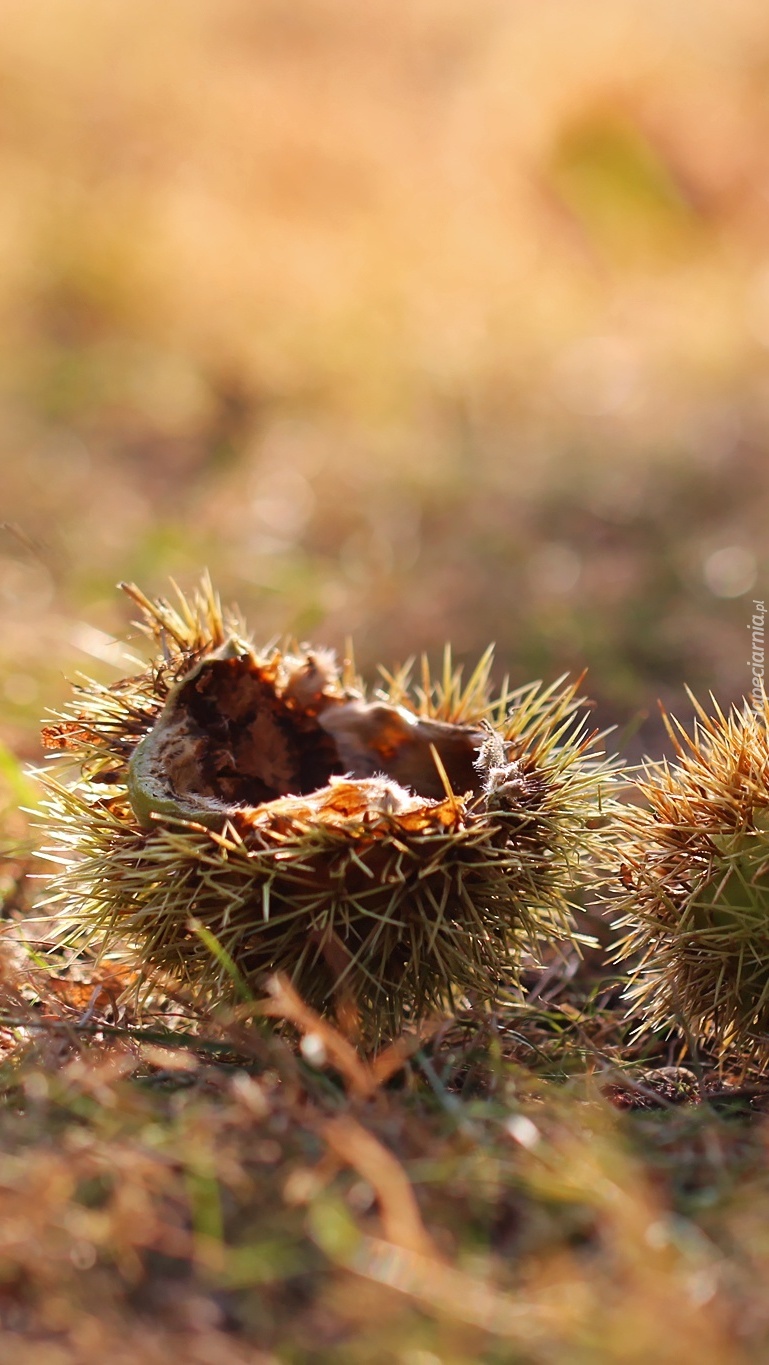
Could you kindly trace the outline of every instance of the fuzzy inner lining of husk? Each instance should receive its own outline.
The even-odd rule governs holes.
[[[484,783],[476,761],[487,735],[481,729],[418,716],[401,707],[326,690],[323,674],[312,655],[281,680],[274,661],[263,662],[231,641],[223,649],[199,662],[172,690],[158,720],[137,748],[131,766],[131,798],[138,817],[148,824],[153,812],[215,818],[237,809],[253,809],[286,797],[312,798],[342,778],[364,783],[372,809],[397,815],[429,802],[479,794]]]

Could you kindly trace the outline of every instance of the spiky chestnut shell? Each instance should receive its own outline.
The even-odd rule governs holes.
[[[691,736],[675,721],[667,725],[678,754],[674,762],[647,763],[644,779],[637,784],[644,806],[626,808],[620,818],[617,877],[621,889],[617,929],[626,931],[615,955],[630,966],[629,999],[651,1028],[680,1026],[722,1048],[734,1043],[748,1052],[766,1051],[769,1034],[769,715],[766,702],[759,713],[746,704],[725,716],[718,707],[711,717],[695,702],[697,716]]]
[[[52,891],[70,918],[102,934],[108,948],[128,942],[144,964],[213,995],[231,992],[234,977],[252,987],[266,971],[285,970],[309,1002],[324,1009],[351,998],[373,1035],[470,993],[487,1000],[515,978],[522,953],[573,935],[569,904],[599,838],[610,775],[579,718],[576,686],[532,687],[489,700],[490,651],[465,686],[447,657],[442,678],[409,691],[407,671],[385,676],[388,686],[368,701],[349,664],[341,674],[328,651],[254,649],[239,620],[224,614],[207,580],[194,599],[174,607],[128,588],[158,653],[150,668],[110,688],[82,687],[60,723],[46,728],[43,741],[78,762],[79,778],[69,787],[49,780],[48,825],[57,834],[52,856],[66,864]]]

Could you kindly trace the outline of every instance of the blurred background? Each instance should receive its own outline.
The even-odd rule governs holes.
[[[350,635],[365,673],[424,650],[437,660],[447,639],[460,659],[473,660],[491,639],[514,683],[586,667],[600,722],[631,731],[625,751],[662,748],[656,698],[687,715],[684,682],[727,703],[747,691],[751,600],[766,597],[769,473],[769,11],[762,0],[375,0],[3,0],[0,64],[0,738],[22,755],[35,757],[38,716],[66,695],[65,675],[120,676],[113,636],[123,636],[133,612],[113,586],[133,577],[149,592],[165,592],[169,574],[189,589],[208,565],[225,599],[239,602],[260,641],[288,633],[341,648]]]

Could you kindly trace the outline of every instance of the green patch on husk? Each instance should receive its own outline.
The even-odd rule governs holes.
[[[696,1038],[707,1038],[724,1047],[734,1044],[754,1054],[764,1052],[769,1028],[769,736],[766,704],[760,714],[746,704],[725,715],[717,708],[711,718],[699,707],[693,735],[670,725],[678,753],[675,763],[650,764],[639,788],[646,805],[622,812],[618,878],[623,888],[618,925],[628,931],[616,954],[630,969],[629,997],[652,1028],[681,1026]]]

